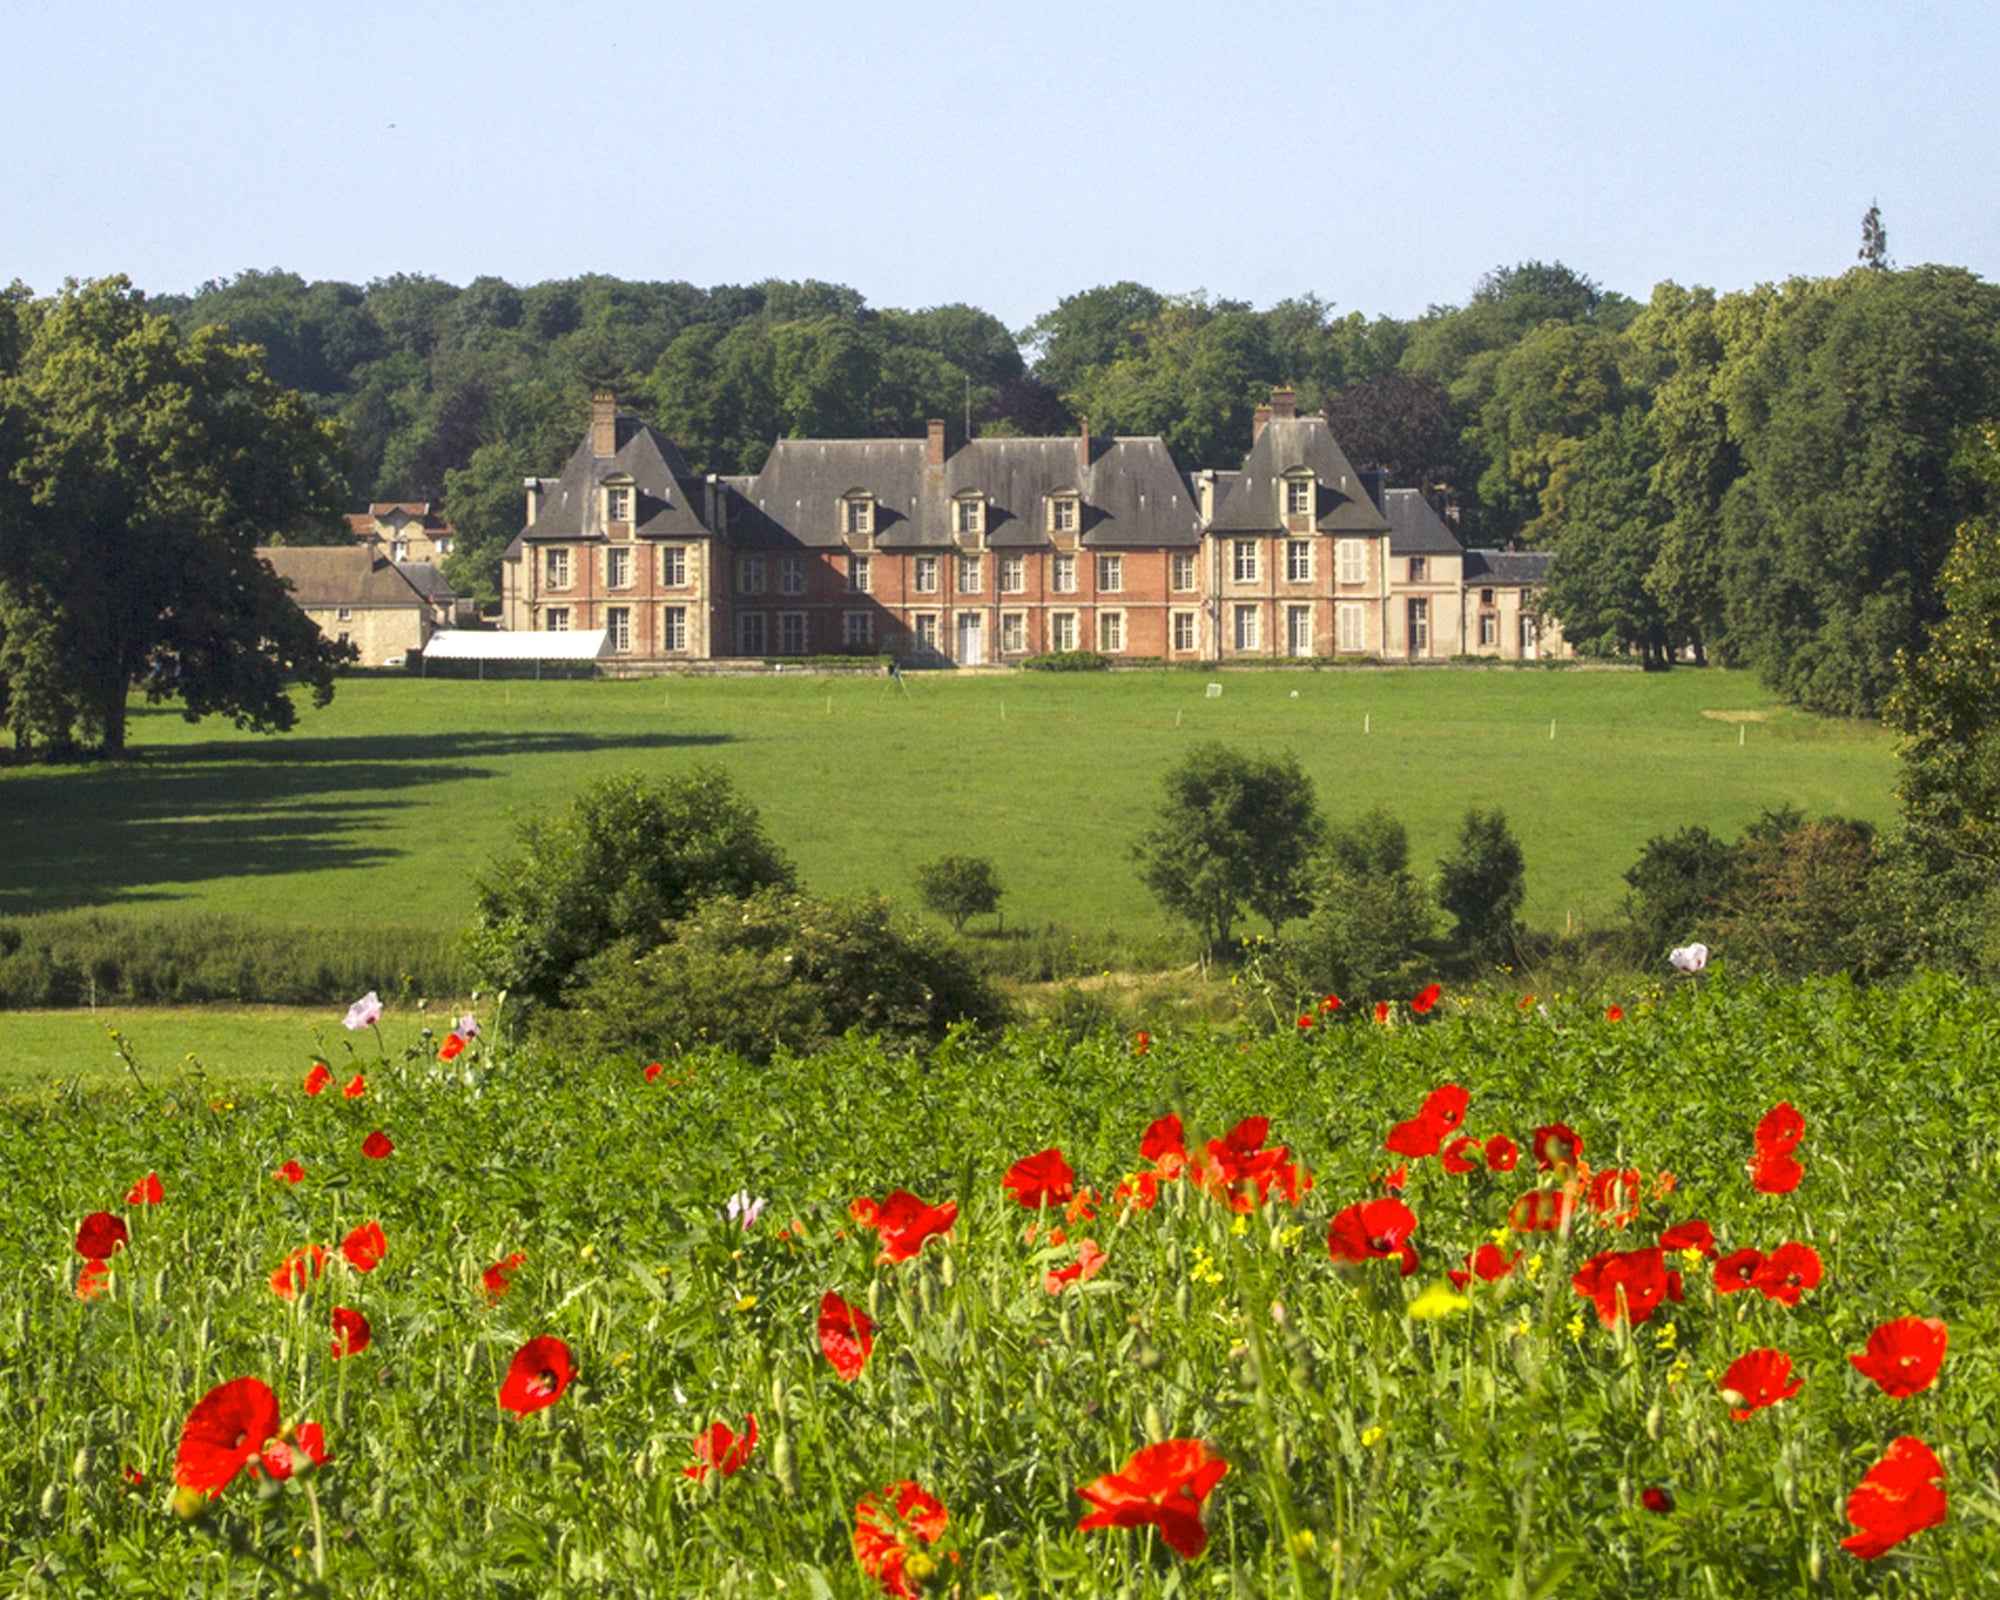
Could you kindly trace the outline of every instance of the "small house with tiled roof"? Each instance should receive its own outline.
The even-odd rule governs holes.
[[[451,605],[433,600],[410,578],[409,570],[366,545],[261,547],[256,553],[287,586],[293,599],[325,636],[352,647],[363,666],[395,665],[427,645],[434,632],[451,621]]]
[[[371,504],[365,512],[348,514],[346,521],[356,542],[397,563],[435,564],[452,554],[455,532],[435,502],[380,502]]]

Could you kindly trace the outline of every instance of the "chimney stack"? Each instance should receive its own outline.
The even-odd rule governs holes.
[[[1091,464],[1092,442],[1088,417],[1080,418],[1080,452],[1082,465],[1087,469]]]
[[[1359,471],[1358,476],[1363,487],[1377,511],[1386,514],[1384,499],[1388,475],[1385,469],[1378,467],[1371,467]]]
[[[1272,418],[1280,420],[1290,420],[1296,416],[1296,390],[1289,386],[1276,386],[1271,390],[1270,403],[1270,411]]]
[[[1273,416],[1273,408],[1267,404],[1260,404],[1254,409],[1252,442],[1253,447]]]
[[[592,408],[592,451],[594,457],[610,457],[616,454],[616,399],[610,392],[599,392],[593,395]]]
[[[945,432],[945,422],[941,419],[934,418],[927,421],[926,464],[940,467],[946,459]]]
[[[522,484],[526,499],[526,525],[532,527],[537,521],[544,488],[544,480],[537,476],[523,477]]]

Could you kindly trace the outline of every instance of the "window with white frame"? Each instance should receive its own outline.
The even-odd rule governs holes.
[[[571,630],[571,610],[567,607],[550,607],[543,612],[543,631],[558,632],[566,632]]]
[[[572,582],[571,553],[567,548],[549,548],[544,551],[544,585],[550,589],[568,589]]]
[[[660,649],[667,653],[684,653],[687,649],[687,609],[679,606],[662,607],[660,631]]]
[[[1293,539],[1286,542],[1287,581],[1293,583],[1306,583],[1312,580],[1312,541],[1301,539]]]
[[[1077,618],[1074,612],[1051,613],[1049,621],[1051,651],[1062,652],[1074,651],[1077,647]]]
[[[1306,657],[1312,655],[1315,641],[1315,632],[1313,624],[1313,611],[1311,605],[1291,605],[1286,608],[1286,648],[1289,655],[1296,657]]]
[[[338,606],[336,610],[336,622],[348,622],[352,620],[352,609],[347,606]]]
[[[740,594],[751,595],[764,593],[765,584],[765,567],[763,555],[740,555],[737,564],[737,589]]]
[[[1097,587],[1100,592],[1112,593],[1123,592],[1122,555],[1099,555],[1096,559],[1096,571]]]
[[[962,594],[975,594],[981,591],[983,584],[982,558],[975,555],[960,555],[957,564],[957,591]]]
[[[606,612],[606,626],[609,646],[614,654],[630,653],[632,646],[631,611],[628,606],[609,607]]]
[[[1113,654],[1122,652],[1124,645],[1124,613],[1114,612],[1100,612],[1097,619],[1098,633],[1097,649],[1102,653]]]
[[[1233,608],[1233,630],[1234,648],[1239,651],[1256,651],[1259,647],[1260,622],[1259,609],[1256,605],[1238,605]]]
[[[847,575],[847,590],[852,593],[868,593],[870,589],[870,558],[864,555],[853,555],[848,558]]]
[[[660,579],[663,587],[674,588],[685,587],[688,580],[687,548],[683,546],[669,545],[660,547]]]
[[[1344,652],[1355,652],[1365,649],[1365,606],[1355,602],[1343,602],[1337,606],[1337,648]]]
[[[787,611],[778,614],[778,652],[785,655],[803,655],[807,653],[808,645],[807,615],[803,612]]]
[[[937,556],[918,556],[914,559],[913,585],[914,591],[920,593],[937,593],[939,583],[939,562]]]
[[[1407,636],[1409,653],[1413,656],[1428,655],[1430,640],[1428,602],[1426,598],[1412,598],[1407,601]]]
[[[922,613],[913,618],[915,637],[919,649],[928,652],[937,652],[939,636],[939,617],[934,613]]]
[[[1196,555],[1191,552],[1177,552],[1171,558],[1171,586],[1175,592],[1191,592],[1196,588],[1197,576]]]
[[[1234,582],[1249,583],[1257,581],[1259,564],[1258,559],[1258,542],[1254,539],[1237,539],[1232,542],[1232,574]]]
[[[954,532],[958,534],[977,534],[983,531],[984,521],[984,498],[976,496],[961,496],[954,501]]]
[[[632,522],[634,492],[630,485],[622,486],[608,486],[605,491],[605,516],[608,523],[620,524]]]
[[[1314,482],[1310,477],[1300,476],[1286,479],[1284,487],[1284,498],[1285,510],[1288,515],[1309,515],[1313,510]]]
[[[761,613],[751,612],[738,615],[738,633],[739,653],[748,656],[762,656],[766,649],[766,617]]]
[[[874,502],[871,496],[857,494],[844,497],[842,501],[842,532],[854,536],[867,536],[872,534],[874,525]]]
[[[1172,614],[1172,649],[1177,653],[1187,653],[1196,650],[1198,641],[1196,612],[1191,611],[1177,611]]]
[[[1023,612],[1002,612],[1000,620],[1000,649],[1005,654],[1020,654],[1026,652],[1026,618]]]
[[[783,595],[797,596],[805,593],[805,580],[804,557],[787,555],[780,558],[778,570],[778,592]]]
[[[1358,584],[1364,582],[1366,577],[1366,548],[1363,540],[1355,539],[1341,539],[1338,543],[1339,582],[1343,584]]]
[[[850,647],[867,647],[873,644],[873,614],[867,611],[850,611],[843,613],[842,626],[843,645]]]
[[[1075,593],[1077,586],[1075,556],[1058,553],[1052,557],[1052,569],[1051,590],[1057,593]]]
[[[1499,624],[1497,613],[1492,611],[1481,611],[1478,620],[1478,642],[1483,647],[1497,647],[1498,642]]]
[[[606,587],[613,589],[630,588],[632,581],[632,550],[628,547],[609,548],[605,552]]]
[[[1021,555],[1003,556],[999,564],[999,588],[1002,593],[1022,593],[1025,589],[1025,560]]]
[[[1426,581],[1428,576],[1428,565],[1426,556],[1414,555],[1408,558],[1408,574],[1410,582],[1419,582]]]
[[[1077,530],[1080,520],[1080,502],[1075,495],[1060,495],[1052,498],[1049,503],[1050,519],[1049,523],[1050,531],[1057,533],[1072,533]]]

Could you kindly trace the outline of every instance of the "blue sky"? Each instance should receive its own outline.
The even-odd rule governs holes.
[[[0,109],[0,275],[51,292],[65,278],[122,272],[156,293],[262,266],[360,282],[402,271],[529,282],[592,271],[711,284],[809,276],[852,285],[879,307],[970,301],[1018,328],[1071,292],[1121,279],[1267,304],[1306,291],[1370,316],[1462,301],[1485,269],[1529,258],[1556,259],[1639,298],[1664,277],[1726,289],[1849,266],[1869,200],[1879,200],[1897,263],[1944,262],[2000,278],[2000,6],[1976,5],[1514,3],[1000,3],[540,3],[246,4],[230,0],[3,0],[0,47],[12,68]]]

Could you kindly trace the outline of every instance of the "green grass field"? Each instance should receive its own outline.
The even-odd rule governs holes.
[[[338,1008],[204,1007],[0,1012],[0,1096],[37,1086],[131,1084],[132,1076],[108,1030],[116,1030],[137,1061],[142,1081],[182,1075],[197,1068],[231,1090],[294,1084],[302,1078],[316,1049],[338,1062],[345,1059]],[[423,1019],[408,1007],[396,1006],[383,1021],[384,1038],[397,1050],[419,1035]]]
[[[1885,823],[1893,815],[1891,739],[1876,726],[1818,720],[1784,708],[1748,675],[1711,671],[1347,670],[1042,676],[774,677],[542,683],[352,679],[287,737],[252,737],[154,708],[135,717],[129,763],[0,773],[0,819],[12,844],[0,869],[0,915],[79,906],[227,911],[282,924],[456,926],[468,911],[472,879],[525,812],[559,805],[590,777],[628,767],[661,774],[709,761],[728,768],[811,886],[826,893],[876,889],[908,902],[913,865],[949,850],[990,856],[1003,877],[1007,924],[1158,934],[1166,924],[1134,874],[1128,844],[1158,797],[1161,773],[1198,740],[1298,753],[1335,820],[1382,803],[1406,821],[1419,870],[1436,861],[1468,804],[1504,805],[1527,854],[1530,922],[1546,928],[1609,919],[1624,893],[1620,876],[1648,836],[1694,822],[1731,836],[1764,809],[1785,804]]]

